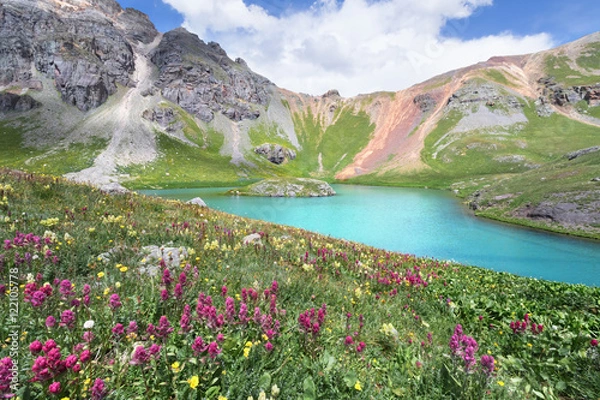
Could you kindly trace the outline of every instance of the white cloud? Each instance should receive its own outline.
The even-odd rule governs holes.
[[[300,92],[319,94],[335,87],[345,96],[382,90],[399,90],[449,70],[476,63],[497,55],[523,54],[549,48],[554,44],[548,33],[519,37],[507,33],[466,41],[441,37],[440,31],[447,21],[451,21],[451,28],[459,34],[468,30],[468,17],[478,9],[491,4],[491,0],[318,0],[307,10],[275,16],[259,6],[246,4],[241,0],[163,0],[183,14],[185,19],[184,26],[204,39],[218,41],[232,58],[243,57],[253,70],[265,76],[281,87]]]

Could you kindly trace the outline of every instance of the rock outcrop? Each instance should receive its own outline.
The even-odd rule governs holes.
[[[296,153],[292,150],[277,144],[266,143],[254,149],[255,153],[265,156],[269,161],[275,164],[281,164],[289,160],[294,160],[296,157]]]
[[[40,106],[41,104],[28,95],[22,95],[22,96],[11,93],[0,93],[0,112],[11,111],[15,111],[20,112],[27,111]]]
[[[307,178],[297,178],[295,179],[266,179],[249,186],[244,190],[238,191],[237,189],[234,194],[239,194],[252,196],[271,197],[325,197],[332,196],[336,194],[332,187],[326,182],[319,180]]]
[[[413,103],[424,113],[425,113],[435,108],[436,104],[436,102],[434,98],[428,93],[418,95],[413,99]]]
[[[173,132],[178,130],[182,128],[183,124],[178,121],[173,108],[169,107],[161,107],[159,106],[152,109],[145,110],[142,116],[143,118],[156,123],[168,132]]]
[[[600,146],[594,146],[592,147],[575,151],[570,153],[565,156],[569,161],[573,160],[579,157],[584,155],[593,153],[598,152],[600,151]]]
[[[124,10],[114,0],[96,0],[85,3],[73,0],[60,2],[48,1],[37,2],[37,7],[33,8],[31,2],[20,0],[7,0],[0,4],[0,35],[3,39],[0,43],[0,85],[7,86],[14,84],[26,86],[33,80],[32,67],[53,80],[64,101],[84,111],[97,107],[105,102],[110,95],[116,92],[118,84],[125,86],[136,85],[130,78],[134,68],[134,53],[129,40],[147,42],[152,40],[158,33],[145,15],[133,10]]]
[[[242,60],[236,62],[230,59],[225,52],[217,43],[211,42],[207,44],[191,33],[181,28],[166,33],[152,56],[152,62],[158,66],[160,73],[156,86],[164,97],[175,103],[205,122],[213,121],[214,113],[221,113],[231,120],[254,119],[260,117],[260,111],[251,105],[265,105],[269,102],[268,86],[272,85],[267,79],[250,71]]]

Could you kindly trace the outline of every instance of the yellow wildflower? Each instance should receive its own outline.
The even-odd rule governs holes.
[[[181,368],[180,367],[180,363],[177,361],[175,361],[175,362],[171,364],[171,369],[172,367],[173,372],[177,373],[180,372]]]
[[[199,377],[196,375],[193,376],[187,380],[188,383],[192,389],[196,389],[199,383]]]
[[[119,270],[121,271],[119,272],[125,273],[128,269],[128,267],[124,266],[122,266]]]
[[[361,381],[357,380],[354,386],[354,388],[358,391],[362,391],[362,387],[360,382]]]
[[[102,272],[97,273],[97,277],[99,278],[103,278],[105,275],[105,273],[101,271]]]
[[[227,397],[220,395],[219,395],[217,399],[218,400],[228,400]]]
[[[503,387],[505,384],[503,381],[499,381],[497,382],[499,386]]]

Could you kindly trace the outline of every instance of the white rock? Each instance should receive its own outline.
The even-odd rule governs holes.
[[[188,204],[194,204],[200,207],[208,207],[206,203],[199,197],[196,197],[186,202]]]

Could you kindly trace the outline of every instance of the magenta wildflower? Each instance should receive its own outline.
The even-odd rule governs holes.
[[[159,345],[155,343],[153,343],[148,349],[148,353],[156,358],[158,358],[159,354],[161,350],[162,346]]]
[[[267,352],[271,352],[272,351],[274,346],[272,345],[270,341],[267,341],[265,344],[265,350],[266,348]]]
[[[54,382],[49,385],[49,389],[50,393],[55,394],[56,394],[60,393],[61,389],[61,385],[60,382]]]
[[[32,370],[35,375],[32,381],[44,381],[52,378],[52,374],[46,358],[42,356],[38,356],[34,362],[32,366]]]
[[[213,359],[217,357],[217,355],[221,353],[221,349],[218,348],[218,345],[216,341],[212,341],[208,346],[207,350],[210,357],[210,358],[214,358]]]
[[[120,297],[118,294],[114,293],[110,296],[109,303],[110,306],[114,311],[122,306],[121,300],[120,302]]]
[[[227,286],[223,285],[221,289],[221,293],[222,297],[226,297],[228,290]]]
[[[64,300],[73,295],[74,295],[73,291],[72,290],[72,285],[71,281],[65,279],[60,282],[60,285],[59,290],[62,296],[63,300]]]
[[[93,340],[95,336],[94,335],[91,331],[85,331],[83,335],[83,339],[84,341],[89,343]]]
[[[347,337],[346,335],[345,342],[344,340],[345,344],[345,345],[349,346],[353,344],[354,342],[353,338],[351,337],[353,336],[348,335]]]
[[[137,333],[138,331],[138,326],[136,321],[130,321],[130,322],[127,329],[127,334],[133,333]]]
[[[12,378],[12,371],[14,364],[10,357],[6,357],[0,360],[0,394],[7,393],[9,391]]]
[[[179,282],[181,285],[185,285],[187,281],[187,276],[185,272],[181,272],[181,274],[179,276]]]
[[[181,284],[179,283],[178,282],[175,286],[174,291],[174,296],[176,299],[180,299],[183,295],[183,289]]]
[[[361,341],[357,346],[356,350],[358,353],[362,353],[366,347],[366,345],[365,343]]]
[[[74,367],[78,361],[78,357],[75,355],[70,355],[66,357],[65,362],[65,367],[70,369]]]
[[[112,333],[115,335],[119,336],[124,334],[124,327],[121,323],[117,323],[112,329]]]
[[[197,336],[192,345],[192,351],[193,349],[195,355],[197,355],[200,353],[205,351],[206,347],[206,346],[202,338],[203,337]]]
[[[240,306],[239,314],[238,315],[238,319],[244,324],[246,324],[250,319],[248,316],[248,308],[246,304],[247,303],[241,303]]]
[[[449,342],[449,347],[453,356],[462,358],[465,364],[465,368],[468,370],[476,364],[475,353],[478,349],[478,344],[474,338],[463,334],[462,326],[458,324],[456,325],[454,333]]]
[[[191,324],[191,307],[187,304],[185,304],[183,313],[181,317],[180,322],[181,331],[186,333],[190,331],[192,329]]]
[[[89,361],[91,358],[91,353],[89,350],[85,350],[83,351],[82,351],[79,357],[79,360],[82,362],[80,363],[85,363]]]
[[[43,347],[41,342],[37,340],[35,340],[29,345],[29,349],[32,354],[37,354],[41,352]]]
[[[494,359],[495,358],[490,355],[483,355],[480,360],[480,363],[484,373],[488,376],[489,376],[493,373],[494,369]]]
[[[158,326],[156,329],[156,335],[157,337],[166,339],[173,331],[174,330],[171,326],[166,316],[165,317],[164,315],[160,317]]]
[[[235,302],[233,298],[231,297],[227,297],[225,302],[226,308],[226,313],[227,319],[229,322],[233,322],[235,318],[235,312],[236,314],[235,306]]]
[[[61,315],[61,319],[60,326],[63,326],[68,328],[69,329],[73,328],[75,320],[75,314],[70,310],[65,310]]]
[[[105,392],[105,384],[103,380],[97,377],[91,389],[92,396],[92,400],[99,400],[103,399],[106,393]]]
[[[56,342],[52,339],[48,339],[44,344],[42,347],[43,352],[47,353],[51,350],[57,347],[57,346]]]
[[[591,347],[597,347],[599,343],[598,339],[591,339],[590,343]]]
[[[144,347],[144,346],[141,345],[136,347],[132,355],[130,363],[134,365],[142,365],[146,363],[150,360],[150,356]]]
[[[46,298],[47,297],[45,293],[41,291],[35,291],[32,295],[30,300],[31,304],[33,307],[37,307],[41,306]]]
[[[171,284],[173,280],[168,269],[165,268],[163,271],[162,282],[165,286],[169,286]]]
[[[161,300],[163,301],[167,301],[169,298],[169,294],[168,290],[164,289],[162,290],[161,291]]]

